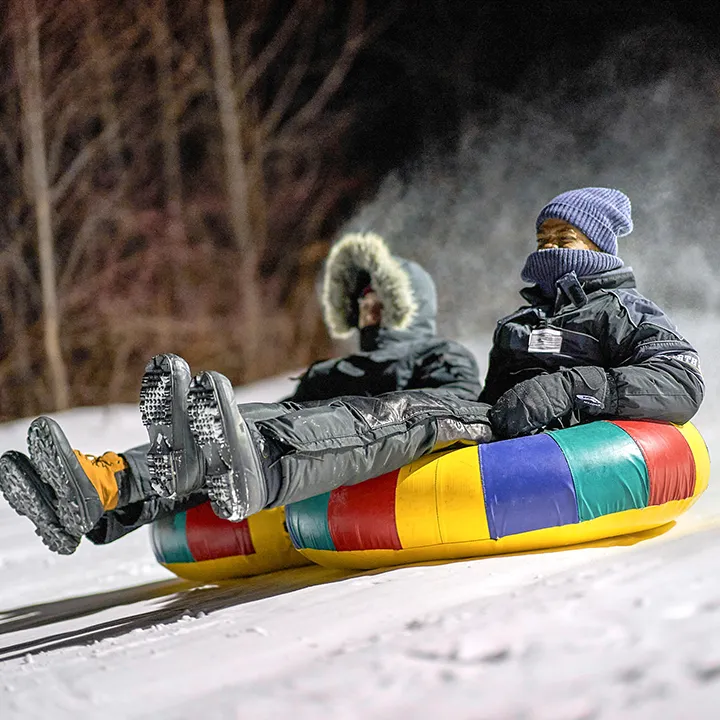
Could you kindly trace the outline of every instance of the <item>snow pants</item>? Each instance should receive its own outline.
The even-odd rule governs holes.
[[[325,493],[341,486],[352,485],[397,469],[428,453],[455,445],[484,443],[492,440],[487,404],[461,399],[444,390],[409,390],[388,393],[374,397],[347,396],[328,401],[298,403],[290,402],[241,404],[239,408],[263,457],[270,501],[268,507],[280,506]],[[161,517],[190,508],[207,500],[206,492],[200,490],[186,498],[170,499],[154,497],[108,512],[86,536],[93,542],[105,544]],[[148,446],[144,445],[122,453],[134,473],[145,480],[148,476],[146,454]]]

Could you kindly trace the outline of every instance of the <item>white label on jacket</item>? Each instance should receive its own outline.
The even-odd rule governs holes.
[[[560,352],[562,344],[562,333],[558,330],[551,328],[540,328],[532,331],[529,338],[528,351],[536,353],[556,353]]]
[[[700,367],[699,360],[696,354],[692,353],[664,353],[665,356],[675,359],[679,361],[690,365],[700,371]]]

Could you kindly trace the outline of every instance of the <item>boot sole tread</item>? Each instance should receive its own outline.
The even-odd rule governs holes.
[[[172,498],[177,494],[177,469],[182,459],[183,449],[177,447],[178,438],[175,437],[174,416],[173,410],[176,400],[173,396],[177,389],[174,380],[174,373],[180,373],[190,379],[190,369],[186,362],[178,356],[167,354],[154,357],[148,364],[142,379],[140,394],[140,411],[142,421],[147,430],[150,442],[147,457],[151,488],[161,497]]]
[[[27,517],[35,526],[35,533],[50,550],[62,555],[70,555],[76,550],[81,539],[70,534],[62,527],[55,511],[35,487],[33,482],[15,461],[4,456],[0,461],[0,490],[9,504],[17,514]]]
[[[220,402],[214,380],[206,373],[192,380],[188,394],[188,415],[192,433],[205,458],[205,484],[213,510],[219,517],[232,521],[238,521],[246,517],[247,503],[243,503],[238,496],[236,484],[234,481],[232,464],[229,458],[229,445],[225,431]]]
[[[93,528],[95,522],[89,518],[83,507],[85,503],[73,472],[67,467],[64,455],[57,446],[51,428],[45,419],[39,419],[32,423],[28,432],[28,448],[30,457],[41,478],[52,490],[56,497],[55,510],[60,523],[69,534],[80,537]]]

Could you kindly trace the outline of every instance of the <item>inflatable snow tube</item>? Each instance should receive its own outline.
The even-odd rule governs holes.
[[[571,428],[430,455],[378,478],[286,506],[286,521],[293,543],[309,560],[328,567],[361,569],[562,547],[647,530],[665,525],[687,510],[707,487],[710,469],[707,447],[694,426],[641,421],[600,421]]]
[[[284,507],[261,511],[238,524],[216,517],[209,502],[157,521],[151,527],[151,540],[156,560],[179,577],[191,580],[215,581],[256,575],[308,564],[311,562],[294,549],[286,529]]]

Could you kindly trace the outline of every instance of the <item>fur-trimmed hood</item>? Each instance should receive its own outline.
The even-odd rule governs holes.
[[[362,289],[369,285],[374,289],[383,305],[381,332],[391,333],[399,339],[411,339],[434,335],[436,331],[437,297],[434,282],[428,273],[417,263],[393,256],[382,238],[374,233],[354,233],[346,235],[332,247],[326,262],[323,284],[322,299],[324,318],[330,335],[335,338],[347,338],[357,329],[358,315],[357,299]]]

